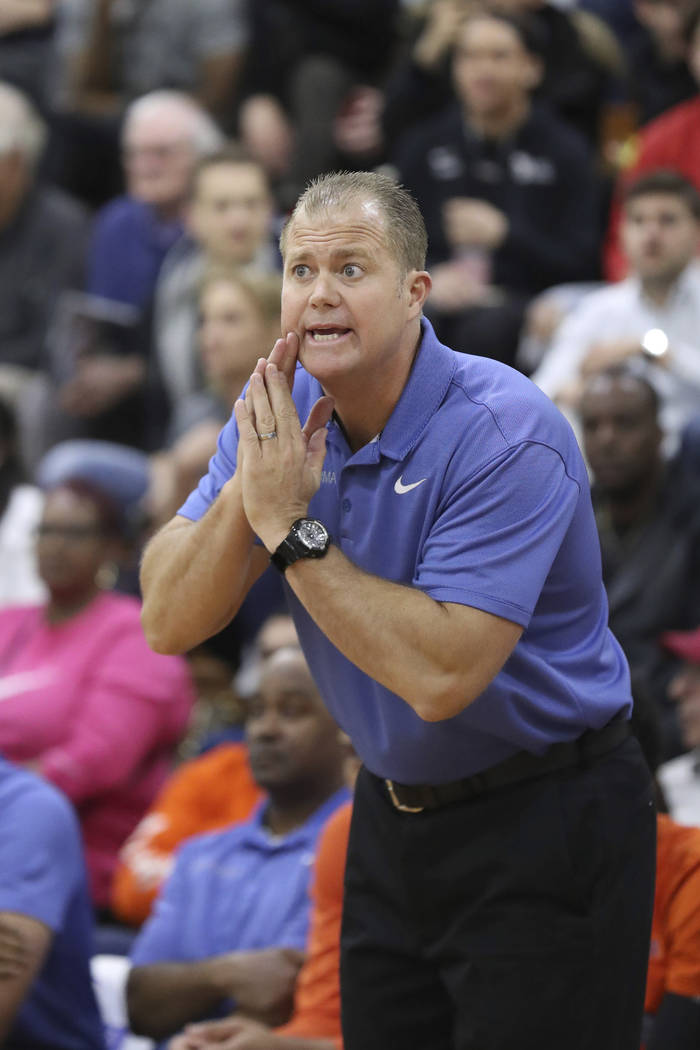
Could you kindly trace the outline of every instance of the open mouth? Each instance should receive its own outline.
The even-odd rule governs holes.
[[[308,329],[307,334],[314,343],[330,343],[338,340],[349,333],[351,329],[340,327],[329,327],[325,328]]]

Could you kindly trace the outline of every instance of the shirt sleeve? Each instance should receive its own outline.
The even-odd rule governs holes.
[[[34,788],[25,792],[4,808],[0,829],[0,911],[16,912],[38,920],[55,932],[61,928],[67,908],[78,884],[83,865],[79,831],[76,820],[68,804],[53,788],[38,782]]]
[[[157,899],[153,913],[141,930],[132,948],[130,958],[132,965],[136,966],[159,962],[172,962],[185,961],[182,952],[180,935],[182,916],[187,910],[189,898],[190,871],[189,850],[185,845],[176,854],[174,870],[165,883]]]
[[[667,958],[665,991],[687,997],[700,997],[700,856],[696,850],[669,905],[667,932]]]
[[[580,495],[578,483],[568,475],[559,453],[546,445],[523,443],[500,454],[468,478],[456,463],[435,522],[424,546],[413,584],[437,600],[469,605],[527,627],[551,567],[569,527]]]

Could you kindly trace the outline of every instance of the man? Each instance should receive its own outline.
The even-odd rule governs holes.
[[[700,627],[692,630],[668,632],[662,640],[669,652],[682,661],[683,665],[669,683],[669,698],[677,705],[683,745],[687,752],[661,766],[657,772],[671,816],[681,824],[700,826]]]
[[[166,257],[156,285],[154,312],[154,342],[159,368],[172,403],[202,386],[197,367],[196,342],[199,285],[207,266],[240,267],[253,273],[276,273],[279,269],[278,253],[272,239],[273,225],[273,204],[267,177],[263,168],[239,147],[232,145],[202,159],[194,174],[185,215],[187,234],[176,243]]]
[[[334,721],[327,712],[298,648],[274,653],[261,671],[259,694],[252,702],[246,728],[250,765],[256,781],[269,795],[251,821],[192,839],[179,850],[174,870],[159,897],[154,914],[138,936],[131,955],[133,966],[126,989],[130,1023],[135,1032],[158,1039],[174,1035],[187,1023],[238,1009],[263,1021],[280,1022],[289,1014],[293,985],[306,941],[310,866],[319,834],[327,818],[349,795],[343,784],[343,748]]]
[[[457,348],[512,363],[526,303],[534,294],[554,283],[595,277],[597,212],[591,159],[584,143],[549,110],[532,104],[532,95],[542,76],[542,63],[529,24],[517,16],[482,11],[466,15],[455,32],[452,69],[456,102],[419,129],[410,131],[396,149],[395,161],[402,181],[414,193],[425,215],[434,283],[428,304],[441,339]]]
[[[49,1046],[58,1050],[101,1050],[104,1035],[90,977],[90,957],[92,950],[92,915],[78,823],[71,806],[60,792],[38,777],[0,758],[0,1043],[15,1050],[31,1050]]]
[[[300,640],[323,696],[365,763],[357,782],[347,868],[341,977],[344,1039],[348,1048],[509,1048],[524,1037],[537,1048],[638,1048],[653,883],[654,818],[648,772],[624,724],[630,705],[627,666],[609,630],[586,472],[572,433],[554,406],[523,377],[497,363],[456,353],[439,344],[421,312],[432,282],[425,268],[426,232],[414,199],[384,175],[358,173],[326,176],[308,187],[283,234],[282,338],[258,366],[199,488],[148,548],[143,562],[144,627],[157,650],[185,648],[226,621],[271,555],[284,576]],[[615,975],[625,972],[624,994]]]
[[[43,352],[46,335],[58,295],[65,289],[79,287],[83,284],[88,230],[88,216],[81,207],[60,191],[39,181],[37,175],[46,139],[46,127],[32,104],[16,87],[0,82],[0,390],[12,397],[18,395],[25,381],[44,365]]]
[[[659,638],[663,631],[688,629],[700,621],[700,485],[678,460],[667,461],[661,451],[663,434],[658,422],[658,397],[653,387],[627,363],[592,376],[584,387],[579,409],[584,451],[593,475],[593,499],[602,552],[603,576],[609,603],[609,625],[629,660],[633,681],[644,690],[655,704],[663,729],[662,752],[665,758],[681,750],[676,712],[666,695],[669,682],[677,667],[677,661],[661,646]]]
[[[622,233],[632,274],[624,282],[607,286],[586,296],[558,328],[552,345],[531,379],[564,409],[574,409],[580,395],[582,378],[618,363],[634,359],[658,391],[661,399],[661,420],[670,451],[677,443],[681,429],[697,411],[700,387],[700,266],[695,259],[700,233],[700,196],[693,185],[675,172],[659,171],[640,176],[626,191]]]
[[[624,147],[622,156],[623,170],[611,208],[605,251],[605,276],[613,282],[626,276],[628,262],[620,236],[621,208],[626,186],[644,173],[662,168],[680,172],[700,190],[700,136],[697,131],[700,124],[700,93],[688,101],[681,102],[640,129]],[[700,86],[700,7],[692,4],[684,29],[686,45],[686,63],[697,85]]]

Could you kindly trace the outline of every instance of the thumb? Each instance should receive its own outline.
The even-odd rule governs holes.
[[[322,469],[326,453],[326,440],[327,432],[325,426],[316,430],[308,439],[306,461],[311,471],[317,486],[320,485]]]

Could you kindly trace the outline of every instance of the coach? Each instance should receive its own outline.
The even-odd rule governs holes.
[[[347,1050],[562,1050],[638,1050],[653,892],[655,817],[648,771],[627,725],[631,704],[625,660],[609,629],[586,472],[572,432],[555,407],[526,378],[493,361],[456,353],[439,344],[421,312],[431,284],[424,267],[426,236],[419,210],[408,194],[382,175],[356,173],[325,176],[306,189],[283,233],[282,341],[259,363],[202,481],[178,514],[151,542],[143,559],[144,625],[154,649],[185,651],[226,624],[270,559],[283,572],[301,642],[320,691],[362,758],[347,864],[342,966],[343,1026]]]

